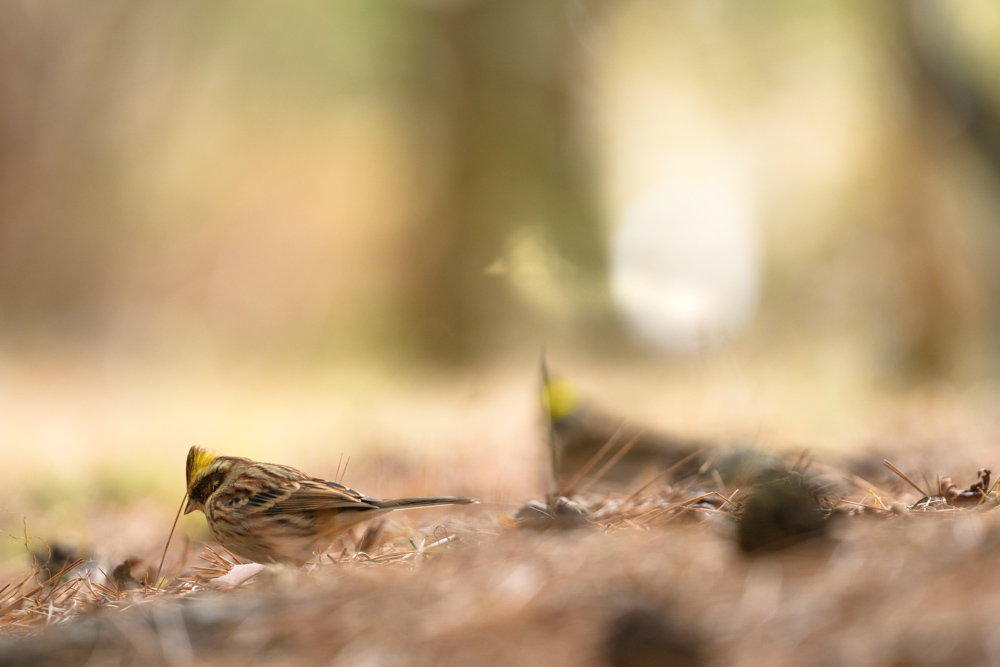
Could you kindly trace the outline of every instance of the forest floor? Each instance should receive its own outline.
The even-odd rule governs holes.
[[[571,494],[569,505],[551,496],[532,371],[443,380],[328,378],[258,375],[233,378],[172,372],[144,375],[90,366],[7,366],[0,375],[6,439],[0,574],[0,665],[76,664],[539,665],[923,665],[1000,664],[1000,576],[993,560],[1000,543],[997,489],[979,470],[1000,467],[993,459],[1000,431],[990,410],[995,387],[961,390],[939,386],[890,400],[862,396],[832,417],[818,409],[812,422],[759,422],[782,408],[786,394],[763,385],[744,391],[724,377],[649,389],[626,399],[641,419],[660,427],[708,436],[719,451],[769,452],[784,461],[782,479],[725,481],[709,464],[689,478]],[[374,530],[357,529],[305,568],[245,566],[212,543],[200,514],[184,517],[158,580],[159,559],[183,491],[183,458],[190,444],[286,463],[332,479],[344,460],[329,442],[352,456],[345,483],[374,496],[445,494],[478,496],[480,505],[397,513]],[[629,372],[609,381],[609,395],[621,397]],[[878,406],[861,416],[850,405]],[[656,417],[660,405],[678,406]]]

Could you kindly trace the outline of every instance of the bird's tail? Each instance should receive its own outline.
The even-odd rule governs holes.
[[[381,500],[377,501],[377,506],[381,509],[406,509],[439,505],[449,505],[479,503],[478,499],[466,497],[437,496],[439,497],[422,497]]]

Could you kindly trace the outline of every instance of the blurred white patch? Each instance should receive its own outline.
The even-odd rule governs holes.
[[[611,263],[611,289],[616,305],[639,338],[671,351],[691,352],[711,345],[742,330],[754,314],[758,299],[760,266],[752,201],[742,180],[713,163],[664,180],[634,199],[622,217],[613,240]]]

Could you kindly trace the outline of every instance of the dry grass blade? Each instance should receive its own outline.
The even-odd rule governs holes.
[[[365,553],[370,556],[370,552],[374,550],[377,551],[386,525],[385,520],[378,520],[372,522],[364,531],[355,548],[355,554]]]
[[[29,592],[16,597],[10,602],[0,608],[0,619],[24,601],[32,598],[42,591],[51,584],[58,581],[70,571],[74,569],[83,563],[83,559],[78,559],[72,563],[66,563],[59,572],[38,585]]]
[[[119,599],[116,591],[108,587],[92,581],[88,578],[85,582],[90,593],[92,602],[97,605],[106,605],[115,602]]]
[[[873,505],[868,505],[863,502],[840,499],[840,503],[870,510],[876,510],[890,512],[892,511],[883,507],[877,507]]]
[[[856,476],[849,476],[848,481],[857,488],[865,491],[875,497],[881,496],[884,497],[894,497],[888,493],[864,479],[855,475]]]
[[[883,465],[902,479],[918,491],[923,496],[930,496],[934,494],[925,491],[914,482],[897,467],[888,460],[884,460]]]
[[[403,559],[417,554],[419,552],[412,550],[402,552],[395,552],[368,558],[369,562],[386,562]]]
[[[351,458],[352,457],[348,456],[339,479],[338,478],[337,482],[342,485],[346,476],[347,469],[350,462]]]
[[[199,558],[206,563],[206,565],[194,568],[195,575],[194,580],[210,580],[224,575],[230,571],[234,566],[243,564],[243,562],[229,551],[224,549],[225,555],[221,553],[209,545],[205,545],[206,553],[200,554]]]
[[[92,591],[95,589],[100,593],[100,596],[95,595],[95,597],[100,597],[107,599],[116,600],[120,599],[121,593],[116,584],[115,588],[95,582],[90,582],[90,587]],[[103,571],[100,572],[104,575]]]
[[[592,485],[598,481],[632,449],[645,434],[645,432],[639,432],[606,462],[593,477],[592,476],[580,490],[585,491]]]
[[[801,473],[808,469],[812,465],[814,458],[809,450],[802,450],[796,460],[791,469],[792,471]]]
[[[926,485],[928,489],[940,489],[940,485],[933,487],[930,484],[925,472],[922,471],[921,474]]]
[[[53,587],[46,596],[42,598],[43,603],[56,598],[68,590],[72,589],[75,590],[82,583],[82,579],[79,575]]]
[[[343,462],[344,457],[344,453],[342,452],[338,461],[338,465],[333,479],[336,481],[340,479],[340,473]]]
[[[706,498],[714,496],[719,498],[726,503],[735,506],[735,503],[729,498],[716,491],[713,491],[699,495],[669,506],[654,509],[635,518],[639,525],[646,525],[650,522],[662,516],[678,510],[684,511],[690,506]],[[682,512],[678,512],[675,516],[680,514]]]
[[[27,575],[19,582],[15,585],[8,585],[3,589],[6,593],[2,596],[0,596],[0,608],[3,608],[4,604],[18,593],[23,586],[35,576],[34,572]]]
[[[558,495],[563,496],[567,496],[571,494],[579,482],[584,479],[594,467],[615,444],[623,431],[627,423],[623,422],[611,437],[571,479],[567,484],[560,489]]]
[[[701,454],[705,449],[699,448],[681,459],[657,475],[630,495],[623,501],[623,505],[632,502],[644,492],[657,483],[661,481],[678,468]]]

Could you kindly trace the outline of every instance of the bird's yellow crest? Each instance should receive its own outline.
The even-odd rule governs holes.
[[[215,460],[219,458],[219,454],[207,450],[197,446],[192,446],[189,451],[186,464],[186,478],[189,488],[194,479]]]
[[[544,406],[553,422],[571,415],[578,409],[580,401],[577,389],[571,382],[563,380],[555,380],[545,384],[543,391]]]

